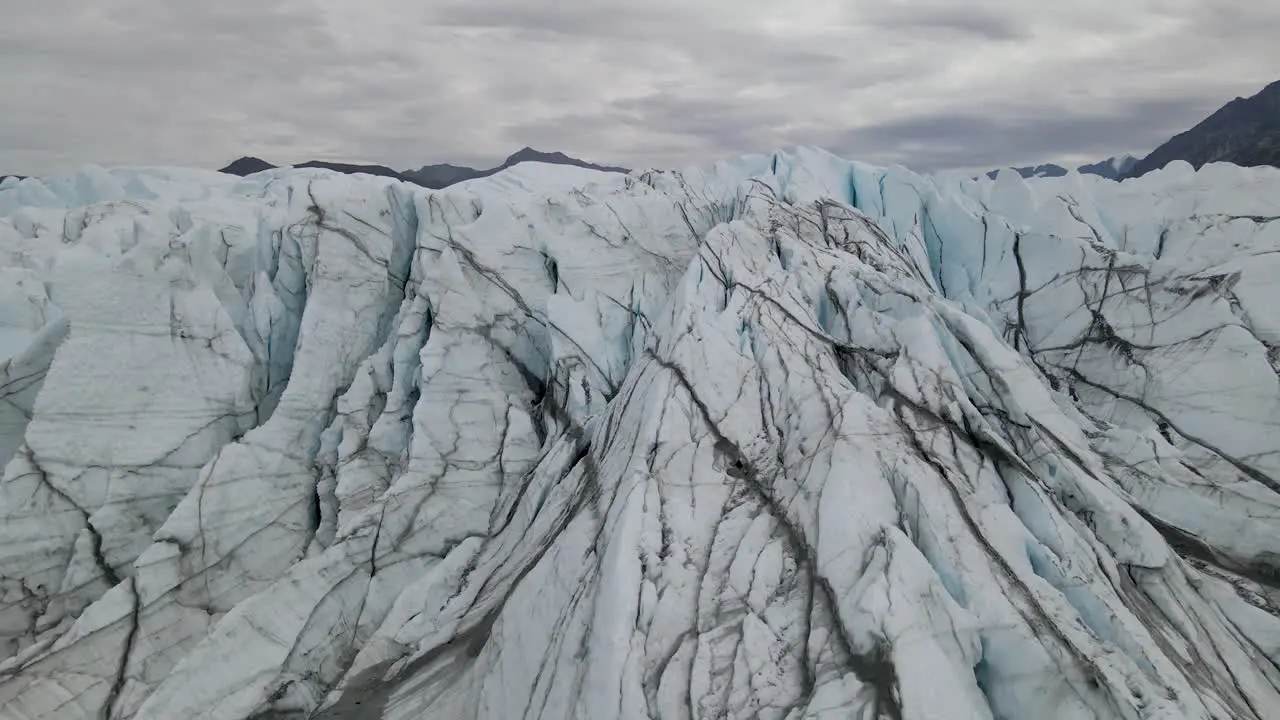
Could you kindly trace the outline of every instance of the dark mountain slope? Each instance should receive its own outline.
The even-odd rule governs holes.
[[[393,178],[434,189],[446,187],[462,181],[491,175],[523,162],[540,162],[552,164],[568,165],[609,172],[629,173],[629,169],[616,166],[603,166],[570,157],[560,152],[543,152],[526,147],[508,157],[502,164],[493,168],[482,169],[446,164],[427,165],[419,169],[400,172],[381,165],[362,165],[316,161],[310,161],[292,166],[300,168],[322,168],[346,174],[362,173]],[[241,177],[278,167],[256,157],[242,157],[219,171]]]
[[[326,169],[345,174],[365,174],[393,178],[405,181],[412,181],[408,177],[390,168],[379,165],[365,165],[327,162],[323,161],[309,161],[293,166],[299,168],[311,168]]]
[[[509,156],[500,166],[488,169],[478,169],[448,164],[441,164],[425,166],[415,171],[407,171],[403,174],[411,181],[430,188],[441,188],[465,180],[488,176],[523,162],[540,162],[552,164],[569,165],[602,171],[628,173],[630,169],[614,166],[602,166],[574,158],[557,151],[549,153],[526,147]]]
[[[1083,165],[1076,168],[1078,173],[1098,175],[1114,180],[1120,179],[1138,160],[1132,156],[1128,154],[1114,157],[1095,163]],[[1040,177],[1058,177],[1065,176],[1069,170],[1057,164],[1040,164],[1042,165],[1011,168],[1023,178]],[[987,176],[991,178],[995,178],[1000,169],[988,171]]]
[[[1192,128],[1170,139],[1136,164],[1125,177],[1136,177],[1165,166],[1175,160],[1183,160],[1198,168],[1210,162],[1228,162],[1243,166],[1267,165],[1280,167],[1280,81],[1275,81],[1250,98],[1236,98]]]
[[[245,156],[238,159],[220,170],[220,172],[239,176],[245,176],[275,168],[276,166],[258,158]]]

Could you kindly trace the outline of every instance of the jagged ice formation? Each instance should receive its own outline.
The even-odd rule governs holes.
[[[379,178],[279,169],[241,179],[186,169],[87,169],[66,181],[6,180],[0,188],[0,712],[3,720],[319,718],[762,718],[1267,720],[1280,714],[1280,170],[1177,165],[1122,184],[1085,176],[947,182],[801,149],[678,172],[610,173],[532,164],[435,192]]]

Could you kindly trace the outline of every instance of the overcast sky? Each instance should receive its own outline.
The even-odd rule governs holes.
[[[124,0],[0,0],[0,173],[56,174],[86,163],[220,166],[241,155],[253,154],[279,164],[315,159],[375,162],[402,169],[433,162],[491,165],[525,144],[612,164],[670,167],[800,144],[821,146],[846,157],[929,170],[1050,161],[1078,164],[1126,151],[1142,154],[1238,95],[1249,96],[1280,76],[1280,3],[1251,0],[878,0]]]

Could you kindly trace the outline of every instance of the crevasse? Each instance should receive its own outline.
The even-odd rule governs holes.
[[[949,182],[800,149],[691,169],[621,175],[531,163],[438,192],[316,170],[276,170],[242,179],[198,171],[89,168],[69,180],[10,182],[0,197],[0,718],[1001,718],[1266,718],[1280,703],[1280,511],[1280,326],[1271,319],[1280,267],[1280,173],[1270,169],[1172,168],[1121,184],[1086,176]]]

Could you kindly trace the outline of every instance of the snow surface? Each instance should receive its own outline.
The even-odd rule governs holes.
[[[946,180],[856,163],[804,148],[676,172],[613,174],[532,164],[440,191],[317,170],[276,170],[242,179],[183,169],[86,169],[67,180],[6,182],[0,201],[0,719],[107,718],[888,718],[896,720],[1264,719],[1280,717],[1280,170],[1178,164],[1122,184],[1088,176]]]

